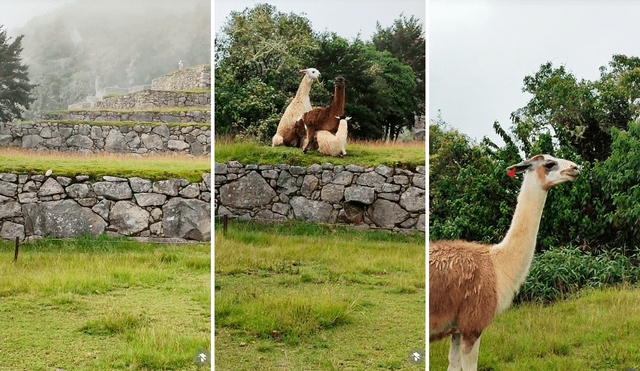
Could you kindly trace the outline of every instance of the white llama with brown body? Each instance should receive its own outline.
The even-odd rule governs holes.
[[[491,322],[495,316],[508,308],[517,292],[527,277],[533,257],[542,212],[549,189],[564,182],[577,180],[579,172],[575,163],[545,155],[539,155],[508,168],[511,172],[524,173],[524,178],[511,225],[503,241],[495,245],[487,245],[457,240],[430,242],[429,251],[429,312],[430,342],[452,335],[448,370],[476,371],[481,333]]]
[[[311,110],[312,108],[309,96],[310,88],[313,81],[317,81],[321,74],[316,68],[308,68],[299,72],[304,75],[294,98],[287,107],[277,127],[277,132],[272,139],[272,147],[283,145],[290,146],[300,146],[301,138],[306,137],[306,132],[302,133],[296,133],[294,126],[295,122],[302,117],[303,114]]]

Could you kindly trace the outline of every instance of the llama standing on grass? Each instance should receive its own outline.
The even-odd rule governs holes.
[[[299,137],[304,137],[304,133],[300,132],[297,136],[294,125],[299,118],[306,112],[310,111],[312,108],[309,96],[310,87],[313,81],[317,81],[321,74],[316,68],[308,68],[299,72],[304,75],[294,98],[287,107],[277,127],[277,132],[272,139],[272,147],[283,145],[292,146],[298,146]]]
[[[580,174],[575,163],[545,155],[538,155],[530,159],[509,167],[510,174],[525,173],[517,204],[511,225],[503,241],[494,246],[462,241],[446,241],[430,242],[429,251],[429,312],[430,342],[452,335],[448,370],[476,371],[481,334],[495,316],[508,308],[518,290],[526,279],[534,253],[539,225],[547,193],[550,188],[567,181],[575,181]]]
[[[338,156],[343,157],[347,154],[345,149],[348,131],[347,126],[347,121],[351,118],[349,117],[342,119],[335,117],[340,121],[338,129],[335,135],[329,131],[323,130],[317,131],[316,136],[318,144],[318,150],[326,156]]]
[[[334,94],[330,106],[321,108],[316,108],[304,114],[295,124],[295,130],[298,132],[306,131],[306,142],[302,147],[305,154],[310,146],[315,140],[315,134],[317,130],[323,130],[330,131],[333,135],[337,132],[340,120],[339,118],[344,116],[345,100],[345,79],[341,76],[335,77],[335,85]]]

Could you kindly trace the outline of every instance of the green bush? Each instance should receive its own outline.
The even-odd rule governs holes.
[[[618,252],[604,253],[595,256],[589,252],[584,253],[572,246],[557,248],[553,248],[534,257],[528,277],[515,298],[516,303],[527,301],[537,301],[547,303],[552,302],[575,293],[583,288],[601,288],[606,285],[611,285],[623,283],[640,283],[640,267],[629,258]]]

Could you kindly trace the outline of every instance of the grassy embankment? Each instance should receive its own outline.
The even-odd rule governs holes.
[[[126,177],[139,177],[152,180],[175,178],[185,178],[192,182],[202,182],[202,174],[211,172],[211,160],[208,156],[193,157],[177,155],[168,155],[137,157],[129,155],[106,154],[92,155],[83,155],[55,152],[37,152],[14,149],[0,149],[0,173],[31,174],[43,174],[51,168],[54,176],[73,176],[77,174],[88,175],[94,180],[100,180],[103,175]]]
[[[407,143],[374,141],[365,142],[361,141],[355,142],[349,141],[346,146],[347,155],[343,158],[326,156],[316,151],[309,151],[305,156],[300,148],[294,148],[283,146],[273,148],[269,145],[261,144],[251,140],[244,142],[233,142],[227,138],[215,137],[215,161],[221,163],[233,160],[238,161],[243,164],[274,164],[283,163],[291,165],[307,167],[315,163],[322,164],[329,162],[335,165],[348,165],[353,164],[368,167],[376,167],[381,164],[391,167],[399,167],[413,169],[418,166],[425,166],[426,150],[424,142],[411,142]]]
[[[411,348],[425,346],[425,241],[422,233],[405,236],[383,231],[357,231],[349,227],[309,224],[291,221],[282,224],[262,225],[249,222],[231,221],[227,233],[217,226],[215,236],[215,365],[219,370],[273,370],[277,369],[300,370],[407,370],[420,369],[408,364],[407,357]]]
[[[531,303],[520,305],[507,311],[496,318],[492,324],[483,332],[478,366],[478,370],[504,371],[509,370],[558,370],[567,371],[598,370],[626,370],[630,368],[640,369],[640,289],[636,286],[619,286],[602,289],[592,289],[584,290],[569,300],[561,301],[549,306]],[[447,357],[449,346],[448,339],[429,344],[430,370],[445,370],[448,364]]]
[[[22,244],[17,264],[13,262],[13,244],[0,241],[0,357],[0,369],[17,370],[200,370],[192,359],[198,349],[211,349],[211,257],[209,244],[178,246],[142,244],[124,239],[115,239],[102,236],[97,239],[85,238],[64,240],[46,239]]]

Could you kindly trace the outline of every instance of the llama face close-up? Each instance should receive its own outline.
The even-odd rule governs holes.
[[[305,75],[311,80],[319,81],[318,80],[321,74],[317,69],[313,68],[307,68],[309,69],[301,70],[300,73]]]
[[[537,155],[528,160],[522,162],[507,168],[508,171],[515,169],[515,173],[531,172],[535,171],[539,183],[544,190],[548,190],[557,185],[569,181],[575,181],[578,177],[580,173],[576,164],[570,161],[553,157],[549,155]]]

